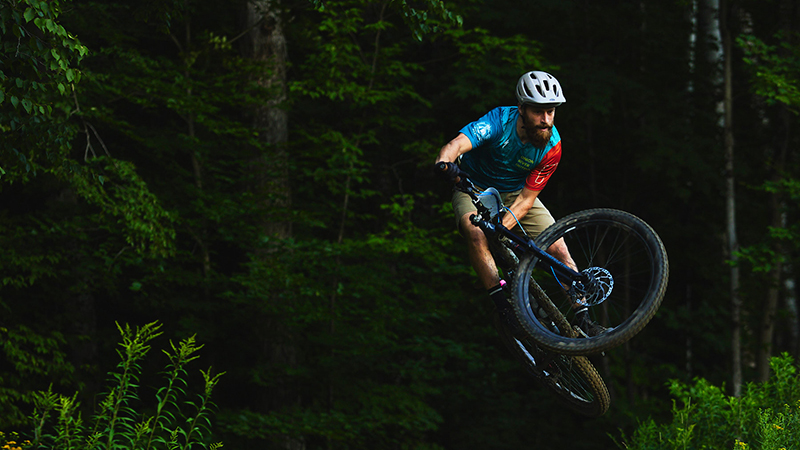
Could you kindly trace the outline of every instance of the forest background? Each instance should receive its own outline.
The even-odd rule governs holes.
[[[100,401],[108,372],[116,367],[120,324],[162,323],[158,347],[194,337],[201,350],[187,390],[202,385],[201,368],[223,373],[214,391],[213,435],[231,448],[442,448],[455,449],[611,447],[613,437],[633,430],[643,417],[670,418],[669,381],[701,377],[737,395],[743,383],[769,378],[768,358],[783,351],[797,357],[800,329],[796,292],[799,189],[797,139],[800,6],[790,0],[527,1],[226,0],[2,1],[0,205],[0,430],[21,429],[36,390],[75,394],[87,416]],[[515,104],[513,85],[523,72],[537,69],[551,72],[561,81],[567,100],[556,115],[565,155],[541,197],[556,217],[591,207],[617,207],[642,217],[660,233],[671,259],[667,296],[655,320],[629,344],[593,359],[612,392],[612,410],[597,420],[573,416],[531,380],[503,350],[491,325],[489,297],[478,287],[450,214],[449,187],[435,179],[430,168],[439,148],[464,125],[496,106]],[[155,351],[142,365],[141,399],[151,398],[167,356]]]

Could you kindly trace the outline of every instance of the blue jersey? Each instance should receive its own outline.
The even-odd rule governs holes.
[[[545,148],[538,148],[530,144],[523,144],[516,133],[516,123],[519,116],[518,107],[497,107],[478,120],[467,125],[459,131],[467,136],[472,143],[473,149],[461,156],[461,168],[468,173],[475,184],[483,188],[492,186],[501,192],[511,192],[527,187],[532,190],[541,190],[559,163],[561,155],[561,143],[560,136],[555,126],[552,129],[552,136]]]

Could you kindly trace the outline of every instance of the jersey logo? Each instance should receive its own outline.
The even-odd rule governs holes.
[[[524,170],[530,170],[531,167],[537,163],[537,162],[525,156],[521,156],[517,161],[515,165],[520,168]]]
[[[558,166],[558,162],[554,162],[556,163],[551,163],[547,164],[539,170],[533,184],[537,186],[543,186]]]
[[[490,136],[491,130],[491,125],[486,122],[479,122],[475,123],[472,130],[477,140],[481,142],[486,140]]]

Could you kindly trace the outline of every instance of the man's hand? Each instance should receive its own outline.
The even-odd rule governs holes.
[[[441,179],[448,182],[452,183],[456,182],[456,178],[458,178],[462,173],[461,169],[454,163],[441,161],[434,164],[434,174]]]

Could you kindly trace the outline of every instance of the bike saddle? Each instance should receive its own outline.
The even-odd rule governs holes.
[[[489,220],[494,221],[503,209],[503,204],[499,193],[494,187],[490,187],[477,195],[479,202],[489,211],[490,215]]]

